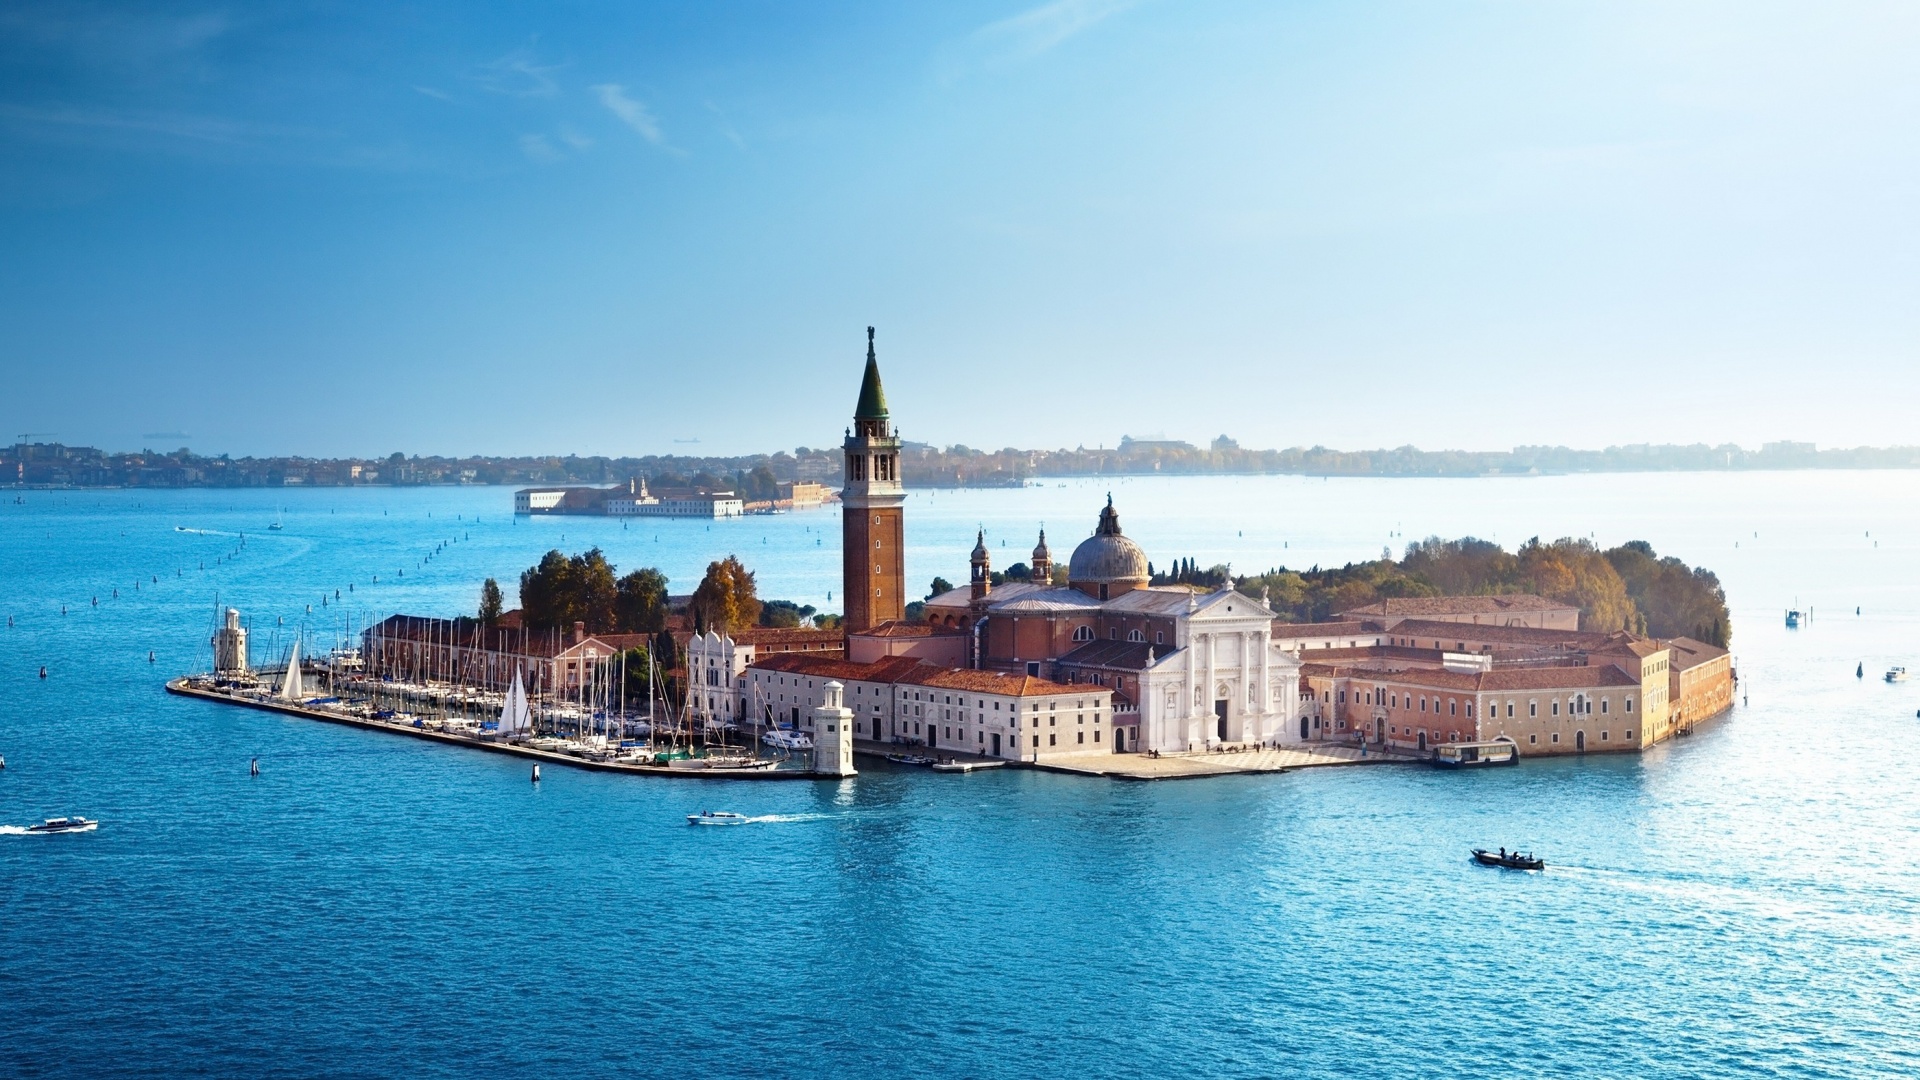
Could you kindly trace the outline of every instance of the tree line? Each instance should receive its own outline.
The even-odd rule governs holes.
[[[1409,544],[1400,561],[1384,550],[1380,559],[1326,569],[1316,566],[1301,572],[1279,567],[1258,575],[1233,577],[1234,586],[1245,595],[1259,596],[1264,588],[1269,603],[1282,618],[1298,622],[1326,621],[1337,613],[1389,598],[1532,593],[1580,608],[1580,629],[1599,632],[1625,631],[1658,637],[1686,636],[1723,648],[1731,638],[1731,625],[1723,587],[1711,571],[1671,556],[1661,557],[1646,541],[1633,541],[1604,551],[1586,539],[1564,538],[1546,544],[1534,537],[1511,554],[1495,543],[1470,537],[1454,540],[1433,537]],[[1153,571],[1154,583],[1217,587],[1228,579],[1224,565],[1201,569],[1193,559],[1181,559],[1168,572]]]

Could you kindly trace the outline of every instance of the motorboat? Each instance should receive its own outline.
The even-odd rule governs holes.
[[[925,756],[899,753],[889,753],[884,756],[887,761],[897,764],[919,767],[933,766],[937,763],[934,758]]]
[[[1545,867],[1544,861],[1530,854],[1524,854],[1518,851],[1509,852],[1503,849],[1497,853],[1477,848],[1472,850],[1472,857],[1479,865],[1521,870],[1543,871]]]
[[[769,746],[789,750],[804,751],[813,749],[812,741],[806,733],[785,729],[771,729],[762,734],[761,741]]]
[[[1788,610],[1785,615],[1785,624],[1787,628],[1798,628],[1803,617],[1801,612],[1797,610]]]
[[[734,812],[709,810],[694,814],[686,815],[689,826],[734,826],[747,824],[749,819],[743,815]]]
[[[1889,669],[1884,676],[1886,682],[1891,683],[1895,683],[1908,681],[1909,675],[1908,670],[1903,666],[1896,666]]]
[[[934,761],[931,767],[936,772],[948,772],[969,773],[977,770],[1001,767],[1005,762],[993,760],[977,760],[965,761],[953,759]]]
[[[1432,764],[1442,767],[1454,768],[1505,765],[1517,765],[1519,758],[1517,747],[1512,743],[1502,739],[1482,742],[1465,742],[1444,744],[1437,748],[1432,759]]]
[[[92,831],[97,828],[98,822],[82,817],[59,817],[47,819],[41,824],[27,826],[25,830],[29,833],[47,834]]]

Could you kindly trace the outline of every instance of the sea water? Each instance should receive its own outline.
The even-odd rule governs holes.
[[[1696,733],[1637,755],[1586,755],[1466,774],[1395,765],[1142,784],[1009,770],[946,776],[867,763],[847,782],[731,785],[548,769],[534,786],[523,761],[165,695],[164,679],[206,666],[216,607],[237,606],[252,623],[255,662],[271,661],[303,627],[308,648],[329,647],[386,613],[471,613],[488,575],[508,594],[543,552],[600,546],[622,570],[657,565],[686,593],[710,561],[733,552],[757,572],[761,595],[839,608],[837,510],[713,522],[512,517],[505,488],[27,492],[0,512],[0,787],[0,824],[78,813],[104,823],[89,835],[0,835],[0,1074],[11,1076],[1037,1076],[1884,1076],[1920,1074],[1920,685],[1882,682],[1889,664],[1920,664],[1920,473],[1811,473],[1414,480],[1112,478],[999,490],[914,491],[907,507],[909,581],[963,581],[977,528],[1000,566],[1027,559],[1040,523],[1063,564],[1111,492],[1125,528],[1160,566],[1185,556],[1244,572],[1360,561],[1427,535],[1640,540],[1720,574],[1732,605],[1742,704]],[[1549,860],[1543,875],[1474,868],[1474,845],[1525,846]],[[687,829],[684,814],[711,807],[754,816],[742,829]],[[1812,612],[1798,631],[1784,628],[1787,607]]]

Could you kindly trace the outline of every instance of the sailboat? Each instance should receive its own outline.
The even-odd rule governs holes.
[[[530,709],[522,681],[520,671],[516,668],[514,680],[505,700],[498,722],[498,734],[503,737],[524,736],[530,729]]]
[[[276,519],[267,527],[271,531],[281,531],[283,527],[280,508],[276,508]]]
[[[291,647],[286,672],[277,696],[282,701],[299,702],[304,696],[299,653],[299,640],[297,635]]]

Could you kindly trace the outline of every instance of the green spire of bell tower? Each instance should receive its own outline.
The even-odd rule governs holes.
[[[865,372],[854,416],[855,420],[886,420],[889,415],[878,369],[874,345],[875,328],[868,326],[869,343]]]

